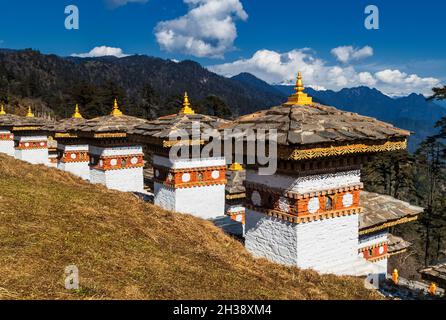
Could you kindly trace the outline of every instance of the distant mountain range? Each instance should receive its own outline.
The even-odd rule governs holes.
[[[177,103],[184,91],[188,91],[194,105],[203,105],[203,101],[216,104],[224,103],[234,116],[250,113],[282,103],[294,92],[293,86],[271,85],[249,73],[242,73],[229,79],[211,72],[194,61],[175,62],[158,58],[141,55],[131,56],[119,59],[114,57],[88,58],[61,57],[54,55],[46,55],[34,50],[16,50],[0,49],[0,100],[7,101],[25,99],[37,99],[61,118],[71,114],[74,103],[79,102],[88,116],[94,116],[108,112],[114,97],[118,96],[128,114],[138,116],[156,117],[178,109]],[[317,91],[307,87],[306,91],[318,102],[379,119],[414,132],[409,142],[411,152],[428,136],[436,133],[434,126],[437,121],[446,115],[446,108],[433,102],[427,101],[422,95],[412,94],[406,97],[394,98],[389,97],[377,90],[366,87],[357,87],[337,91]],[[199,112],[206,112],[207,108],[200,108]]]

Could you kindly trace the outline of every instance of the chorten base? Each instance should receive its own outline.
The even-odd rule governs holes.
[[[31,136],[17,137],[16,135],[15,151],[14,155],[16,159],[28,162],[32,164],[41,164],[48,165],[49,161],[48,145],[48,141],[46,136]]]
[[[294,266],[304,269],[312,269],[321,273],[349,274],[341,272],[346,266],[357,264],[358,260],[358,215],[355,214],[320,220],[316,220],[306,223],[299,223],[289,222],[282,219],[269,216],[251,209],[246,209],[246,224],[245,247],[256,257],[262,257],[277,263]]]
[[[89,146],[90,160],[90,183],[103,184],[108,188],[125,192],[144,192],[144,182],[143,169],[144,165],[142,147],[137,146],[103,147]]]
[[[154,155],[153,159],[154,173],[155,178],[154,187],[154,203],[159,206],[165,209],[183,213],[191,214],[204,219],[211,219],[225,215],[225,196],[226,174],[226,166],[224,158],[188,159],[180,159],[172,161],[166,157]]]
[[[58,146],[59,153],[61,154],[57,167],[61,170],[71,173],[85,180],[89,180],[90,178],[89,156],[88,153],[88,145],[64,145],[59,143]]]
[[[13,157],[15,153],[14,148],[14,143],[13,134],[8,131],[1,131],[0,129],[0,153],[3,153]]]

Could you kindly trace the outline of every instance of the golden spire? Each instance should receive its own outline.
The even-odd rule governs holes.
[[[76,104],[75,109],[75,111],[73,115],[72,114],[72,118],[81,119],[83,119],[83,117],[79,111],[79,107],[78,104]]]
[[[310,105],[313,103],[312,98],[305,93],[304,92],[305,88],[303,84],[301,72],[298,72],[298,76],[296,82],[295,93],[288,98],[288,101],[284,104],[287,105]]]
[[[111,113],[112,116],[118,117],[123,115],[123,114],[119,109],[118,103],[116,98],[114,101],[114,105],[113,109]]]
[[[26,117],[34,117],[34,115],[30,106],[28,108],[28,114],[27,112]]]
[[[191,107],[191,104],[190,104],[187,92],[186,91],[184,95],[183,106],[179,113],[180,114],[192,115],[196,113],[194,111]]]
[[[4,106],[2,105],[0,105],[0,115],[6,115],[6,113],[4,109]]]
[[[234,163],[230,165],[229,170],[234,171],[241,171],[243,170],[243,166],[239,163],[235,162]]]

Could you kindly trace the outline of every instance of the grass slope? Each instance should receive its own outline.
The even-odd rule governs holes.
[[[278,265],[263,260],[253,259],[240,243],[229,237],[209,222],[185,215],[164,211],[150,204],[142,202],[131,194],[111,191],[101,186],[91,185],[69,174],[41,166],[33,166],[0,154],[0,298],[7,299],[370,299],[377,298],[376,293],[364,289],[361,280],[347,277],[321,276],[316,273]],[[64,289],[64,267],[73,264],[79,267],[81,289],[75,292]]]

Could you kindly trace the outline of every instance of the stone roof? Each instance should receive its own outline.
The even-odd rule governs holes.
[[[413,244],[409,242],[400,237],[398,237],[392,234],[389,234],[388,237],[389,242],[388,245],[388,253],[392,255],[400,252],[405,250],[410,247]]]
[[[439,284],[445,287],[446,283],[446,261],[442,261],[437,264],[420,270],[419,271],[420,275],[421,274],[423,279],[437,282]]]
[[[8,114],[6,115],[0,115],[0,127],[40,127],[44,128],[52,123],[52,121],[43,118],[35,117],[26,117]]]
[[[199,114],[183,114],[179,113],[158,118],[158,119],[145,123],[134,128],[131,133],[135,135],[139,135],[145,137],[153,138],[165,141],[169,140],[170,135],[174,135],[183,131],[187,133],[190,138],[192,132],[193,124],[199,124],[199,128],[201,133],[207,130],[217,130],[224,124],[229,122],[217,117]]]
[[[390,227],[391,226],[415,220],[419,214],[423,212],[423,208],[409,204],[409,203],[396,199],[390,196],[362,191],[361,194],[361,206],[364,208],[360,215],[360,233],[367,233]]]
[[[77,126],[76,129],[77,132],[86,134],[103,133],[127,133],[132,130],[136,126],[143,124],[147,122],[147,120],[142,119],[135,117],[123,115],[118,116],[109,115],[105,116],[99,117],[93,119],[87,120],[82,124]]]
[[[396,128],[392,125],[384,122],[379,121],[373,118],[359,115],[355,113],[343,111],[329,106],[314,103],[310,105],[281,105],[240,117],[226,127],[230,128],[249,129],[276,129],[278,133],[278,144],[289,146],[303,146],[321,144],[330,144],[337,143],[342,144],[351,143],[357,141],[381,141],[406,139],[410,135],[409,131]]]
[[[46,127],[49,131],[57,133],[65,133],[74,131],[80,126],[84,124],[87,120],[82,118],[67,118],[56,122]]]
[[[20,117],[15,115],[9,114],[5,114],[7,115],[0,115],[0,127],[10,127],[14,126],[14,123],[18,122]]]

